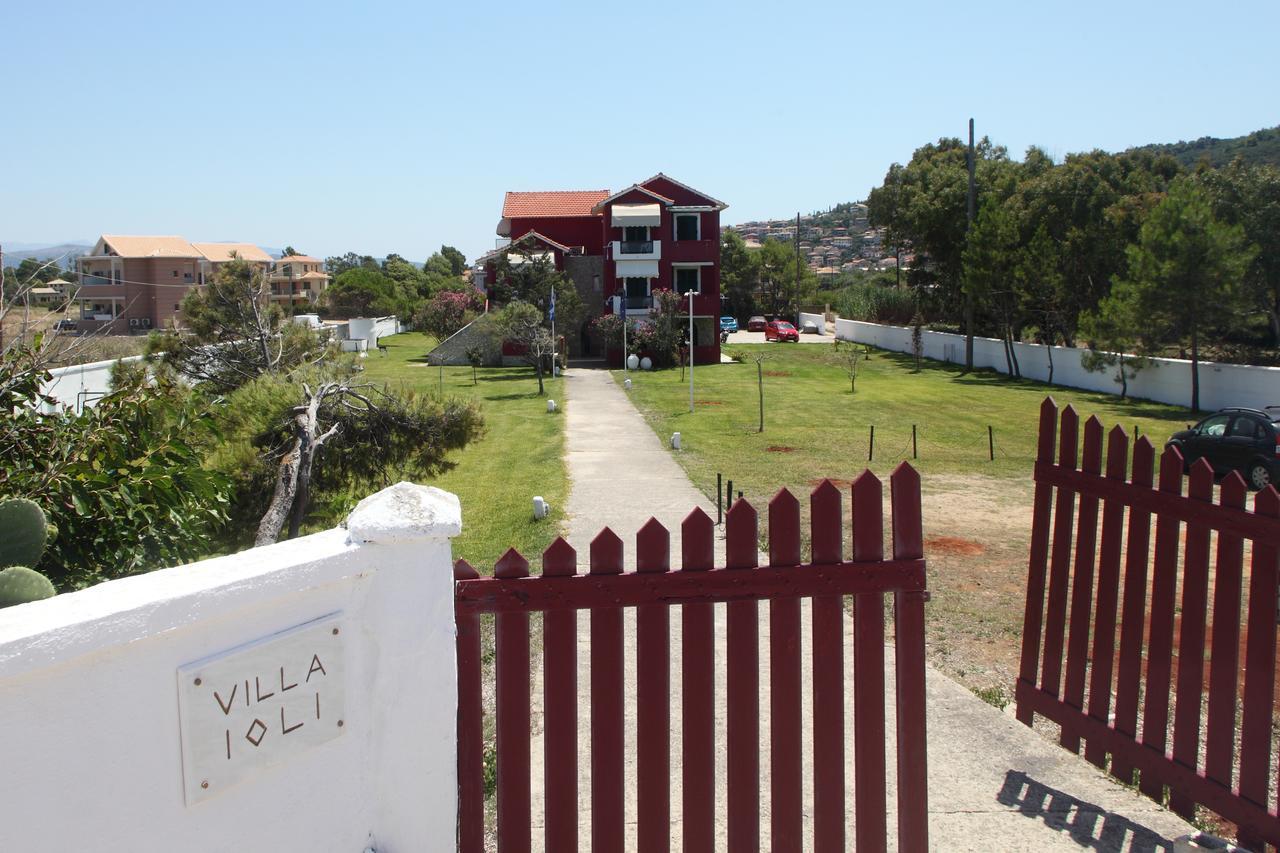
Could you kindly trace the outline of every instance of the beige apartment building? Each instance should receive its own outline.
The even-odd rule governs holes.
[[[82,330],[105,329],[113,334],[141,333],[152,329],[181,325],[180,304],[186,293],[211,279],[219,267],[236,256],[258,267],[264,276],[268,276],[274,260],[258,246],[246,243],[192,243],[179,236],[146,236],[102,235],[89,255],[77,259],[81,285],[76,297],[80,309],[78,323]]]
[[[292,255],[283,257],[276,261],[269,277],[272,299],[296,307],[308,307],[314,305],[330,284],[330,277],[325,270],[324,261],[305,255]]]

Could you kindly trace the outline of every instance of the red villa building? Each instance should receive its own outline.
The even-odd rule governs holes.
[[[510,241],[477,260],[476,283],[482,287],[493,278],[498,257],[520,247],[522,256],[544,256],[573,280],[586,309],[586,319],[576,334],[565,332],[572,355],[600,354],[599,344],[589,326],[593,317],[614,312],[615,296],[625,299],[627,318],[642,322],[653,307],[652,292],[668,288],[682,294],[693,291],[695,364],[719,362],[718,318],[720,311],[720,212],[728,205],[660,173],[654,177],[612,194],[608,190],[532,192],[507,192],[497,234]],[[609,351],[610,361],[620,361],[621,352]]]

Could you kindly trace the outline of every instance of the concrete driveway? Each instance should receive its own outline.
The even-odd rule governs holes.
[[[1174,839],[1195,829],[1164,808],[1116,783],[1092,765],[986,703],[930,666],[926,672],[931,850],[1172,850]],[[607,371],[572,369],[566,372],[566,461],[572,484],[566,507],[566,538],[577,551],[580,572],[586,572],[591,541],[606,524],[623,539],[626,571],[635,570],[634,535],[652,515],[667,527],[675,561],[681,552],[680,522],[695,505],[714,516],[714,504],[695,488],[670,452]],[[625,725],[625,850],[637,850],[637,633],[634,607],[624,611]],[[588,849],[591,835],[590,612],[578,613],[579,849]],[[716,850],[727,850],[727,634],[724,604],[715,605],[716,704]],[[542,665],[533,671],[531,761],[532,851],[544,851],[545,756]],[[771,833],[769,654],[760,654],[760,836],[766,850]],[[886,739],[890,849],[896,849],[896,724],[893,647],[886,648]],[[813,803],[812,654],[803,654],[801,664],[804,803]],[[674,722],[669,754],[672,851],[683,847],[682,748],[678,722]],[[671,721],[681,720],[682,688],[679,672],[680,618],[671,615]],[[845,747],[846,837],[850,850],[856,835],[856,813],[852,806],[853,752],[851,741]],[[770,607],[758,606],[760,648],[769,649]],[[854,661],[852,622],[844,617],[844,661]],[[813,850],[812,809],[805,808],[802,849]],[[853,734],[853,690],[845,690],[845,731]],[[724,540],[716,536],[716,565],[724,565]],[[806,649],[811,624],[806,613],[802,618]],[[832,336],[809,336],[802,341],[831,342]],[[762,333],[741,333],[762,341]]]

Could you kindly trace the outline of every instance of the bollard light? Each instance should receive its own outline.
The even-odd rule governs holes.
[[[681,450],[681,432],[674,432],[672,435],[670,440],[671,446],[674,450]]]
[[[548,413],[554,413],[557,409],[557,405],[554,399],[548,399],[547,402],[547,409],[546,409]]]
[[[630,390],[632,386],[632,380],[628,378],[624,380],[624,389]]]
[[[532,501],[533,505],[533,513],[535,519],[542,519],[546,518],[550,510],[550,505],[546,502],[542,496],[534,496]]]

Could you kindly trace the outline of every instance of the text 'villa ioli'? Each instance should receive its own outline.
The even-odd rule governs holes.
[[[189,805],[251,776],[268,765],[285,761],[319,744],[339,736],[344,728],[345,690],[342,633],[337,617],[327,617],[178,670],[184,763],[183,773]]]

